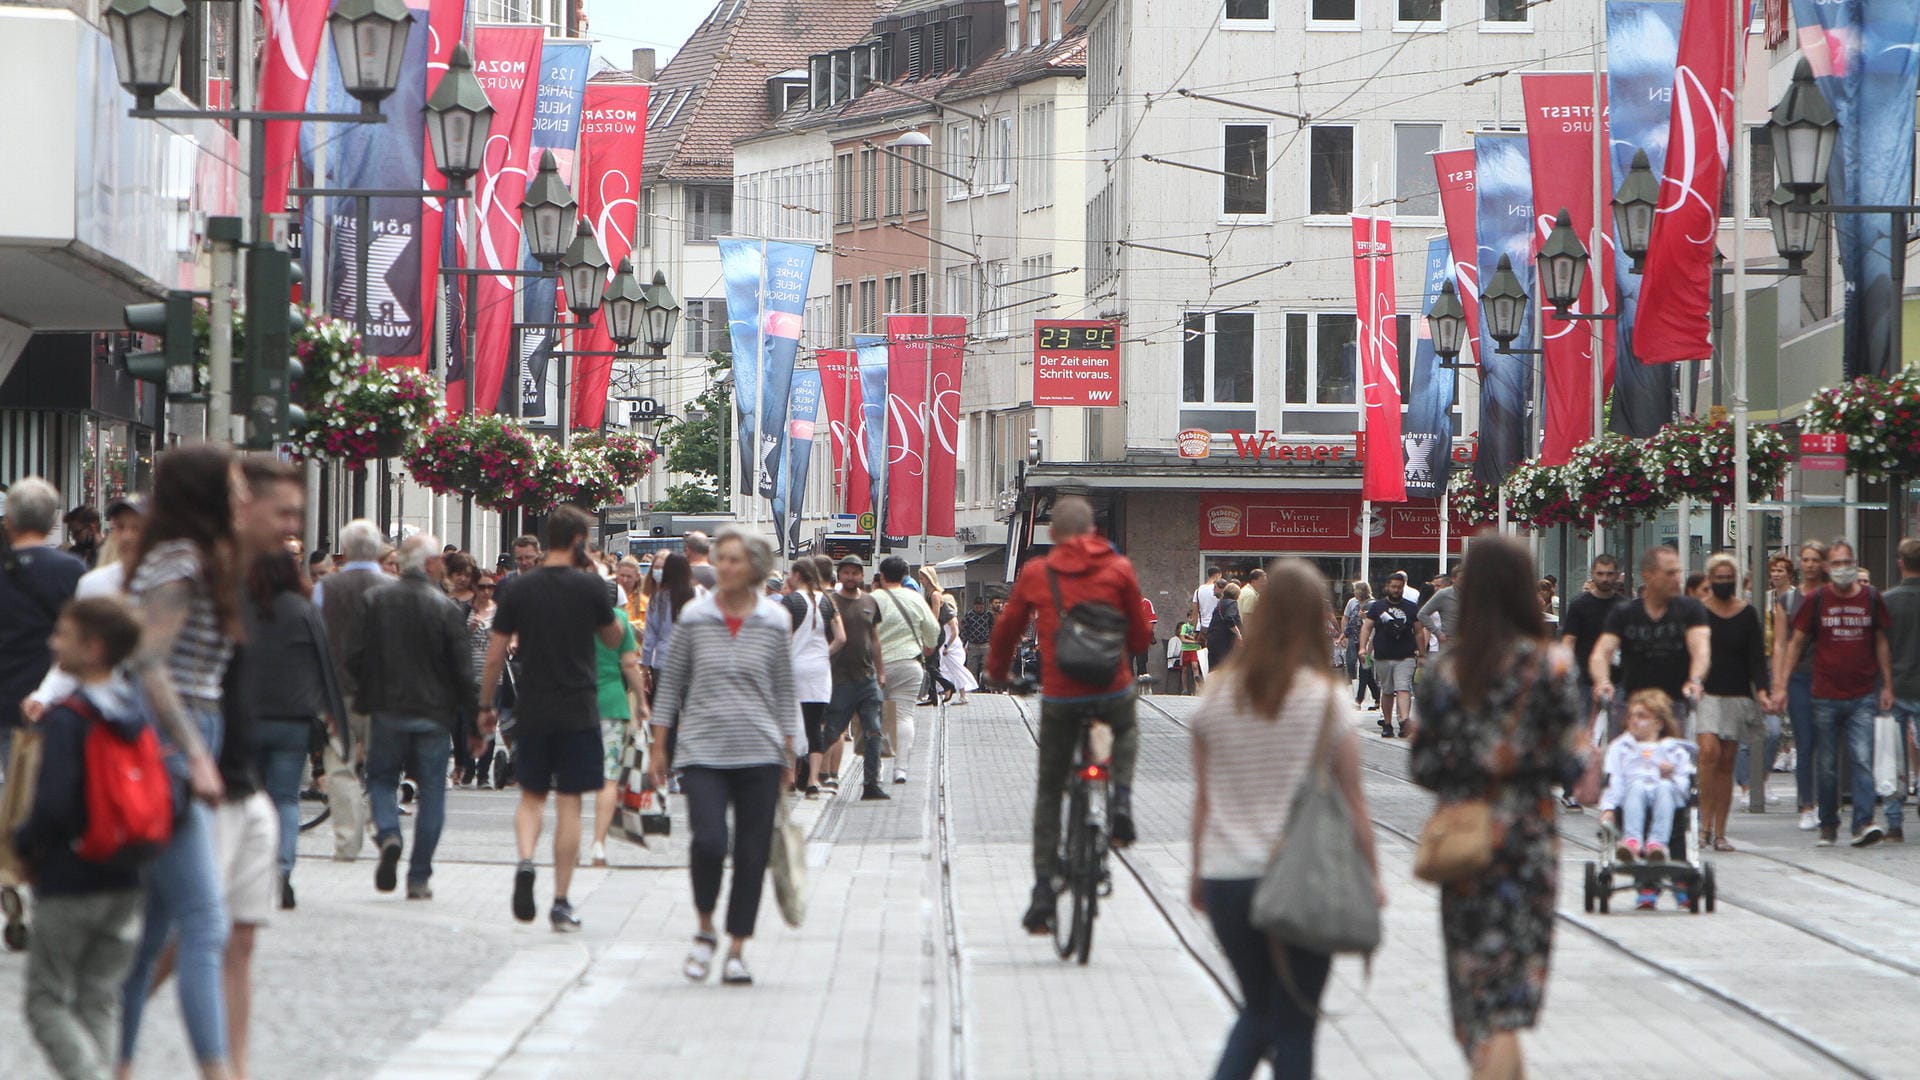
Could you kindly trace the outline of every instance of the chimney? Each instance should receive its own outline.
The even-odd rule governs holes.
[[[632,74],[641,81],[652,82],[656,76],[656,54],[654,48],[635,48],[632,53]]]

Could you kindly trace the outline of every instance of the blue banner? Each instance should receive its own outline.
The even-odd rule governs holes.
[[[1529,297],[1536,293],[1532,248],[1533,230],[1532,184],[1526,135],[1517,133],[1481,133],[1474,135],[1478,264],[1484,289],[1491,282],[1500,258],[1505,255]],[[1481,334],[1480,440],[1475,465],[1475,478],[1488,483],[1500,483],[1517,463],[1531,456],[1532,356],[1502,354],[1491,334],[1491,319],[1483,307]],[[1509,346],[1518,352],[1534,347],[1534,317],[1530,309],[1518,336]]]
[[[788,407],[784,450],[786,466],[778,475],[773,505],[775,521],[789,558],[797,556],[799,547],[799,533],[810,466],[814,433],[821,401],[821,378],[817,368],[794,371]]]
[[[554,151],[563,176],[572,186],[577,175],[573,164],[585,87],[591,57],[590,42],[549,42],[543,45],[542,63],[531,142],[530,178],[545,151]],[[521,362],[517,367],[521,384],[522,417],[558,424],[559,416],[548,417],[547,371],[557,336],[549,331],[525,331],[517,338]],[[532,278],[523,281],[523,323],[549,325],[558,321],[557,278]],[[523,252],[523,268],[531,270],[540,268],[530,253]]]
[[[1828,201],[1835,204],[1904,205],[1911,203],[1916,80],[1920,73],[1920,0],[1793,0],[1794,20],[1799,27],[1824,30],[1824,49],[1802,46],[1821,88],[1841,125],[1828,179]],[[1889,376],[1904,366],[1895,349],[1902,300],[1894,294],[1891,259],[1905,256],[1905,239],[1894,240],[1892,217],[1882,214],[1834,215],[1845,287],[1844,370],[1848,378],[1864,375]]]
[[[856,349],[856,361],[861,390],[861,428],[872,499],[872,509],[878,519],[883,520],[887,470],[885,408],[888,397],[888,347],[885,336],[856,334],[853,338]]]
[[[420,189],[425,168],[424,112],[428,43],[428,0],[410,0],[407,6],[414,21],[395,91],[379,106],[387,121],[379,124],[303,124],[299,135],[300,156],[319,187],[396,189]],[[421,310],[421,202],[419,198],[369,198],[363,352],[378,358],[422,355],[432,314]],[[326,314],[355,323],[360,275],[357,198],[334,198],[327,200],[327,280],[309,292],[321,299]],[[317,78],[309,93],[309,108],[320,112],[358,112],[361,105],[346,93],[333,49],[322,49],[328,69],[323,100]],[[313,212],[321,201],[309,199],[303,222],[303,237],[318,236]],[[316,145],[325,140],[324,170],[314,170]]]
[[[1683,4],[1677,0],[1610,0],[1606,8],[1607,26],[1609,159],[1612,181],[1616,187],[1624,180],[1637,150],[1646,150],[1655,177],[1661,176],[1667,147],[1672,93]],[[1625,256],[1616,258],[1616,300],[1621,316],[1616,326],[1615,373],[1610,430],[1633,437],[1649,437],[1674,416],[1676,364],[1641,364],[1632,351],[1641,280]]]
[[[1454,398],[1455,370],[1441,367],[1426,319],[1417,315],[1414,320],[1413,372],[1402,438],[1405,461],[1406,495],[1415,498],[1437,498],[1445,490],[1450,476],[1452,427],[1451,418]],[[1429,238],[1421,313],[1432,309],[1446,281],[1453,277],[1453,266],[1445,236]]]
[[[741,492],[774,499],[777,477],[784,465],[784,424],[815,248],[810,244],[721,237],[719,245],[733,351],[732,362],[741,459],[746,468],[741,473]]]

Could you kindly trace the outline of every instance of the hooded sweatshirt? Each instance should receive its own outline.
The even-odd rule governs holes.
[[[92,722],[63,701],[49,708],[38,726],[42,736],[41,759],[29,816],[13,835],[16,848],[33,870],[35,892],[41,896],[80,895],[139,888],[137,866],[84,861],[73,850],[87,827],[85,742]],[[112,734],[127,741],[137,737],[148,723],[134,688],[117,678],[110,682],[80,689]]]
[[[1144,653],[1151,644],[1152,627],[1147,618],[1132,563],[1103,538],[1090,532],[1061,542],[1043,559],[1033,559],[1023,568],[992,633],[986,671],[996,679],[1004,678],[1030,617],[1036,618],[1042,657],[1042,694],[1049,701],[1099,698],[1127,692],[1133,681],[1131,664],[1118,664],[1112,684],[1094,687],[1065,676],[1055,666],[1051,644],[1064,610],[1085,602],[1106,604],[1126,615],[1129,624],[1126,646],[1128,654]],[[1057,576],[1061,603],[1056,607],[1047,571],[1050,567]]]

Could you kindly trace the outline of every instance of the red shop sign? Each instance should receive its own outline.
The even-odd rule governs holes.
[[[1361,542],[1362,505],[1358,491],[1318,491],[1308,492],[1203,493],[1200,498],[1200,546],[1206,550],[1275,553],[1359,553]],[[1411,500],[1405,504],[1376,505],[1371,525],[1371,550],[1388,554],[1430,554],[1437,551],[1440,533],[1437,503],[1433,500]],[[1449,534],[1449,550],[1457,552],[1459,532],[1455,530]]]

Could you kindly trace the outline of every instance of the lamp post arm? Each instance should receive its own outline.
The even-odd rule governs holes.
[[[973,181],[898,152],[869,140],[863,140],[862,147],[873,150],[883,155],[897,159],[911,165],[916,166],[971,188]]]

